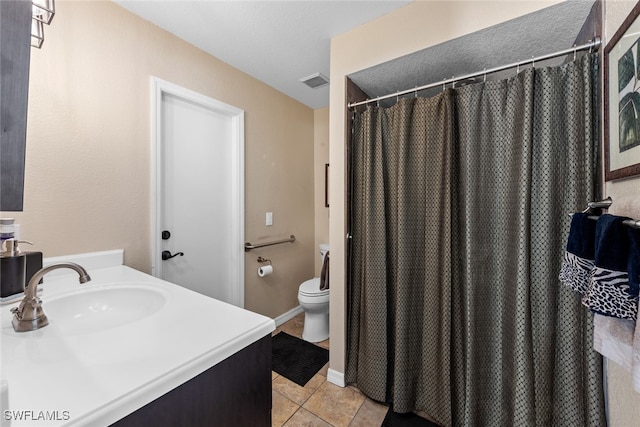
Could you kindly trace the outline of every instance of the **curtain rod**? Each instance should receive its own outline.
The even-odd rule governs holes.
[[[451,83],[476,77],[481,76],[516,67],[542,61],[576,52],[594,48],[597,49],[601,46],[601,41],[599,37],[595,37],[592,41],[579,46],[576,46],[556,52],[505,65],[492,68],[481,71],[447,79],[437,82],[410,89],[400,91],[390,94],[381,96],[363,101],[346,104],[350,108],[375,102],[382,100],[400,96],[439,86],[445,86]]]

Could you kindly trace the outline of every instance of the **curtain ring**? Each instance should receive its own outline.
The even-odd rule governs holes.
[[[446,79],[443,79],[443,92],[445,92],[446,88]]]
[[[516,74],[519,74],[520,70],[520,62],[518,62],[517,65]]]
[[[418,94],[417,85],[414,89],[414,97],[417,98],[418,98]]]
[[[484,81],[486,84],[487,74],[487,70],[488,69],[484,68]]]
[[[532,68],[535,68],[535,58],[536,57],[532,56]]]
[[[573,54],[574,52],[573,58],[574,62],[576,60],[577,48],[575,44],[574,45],[574,49]]]
[[[452,76],[452,89],[456,89],[455,88],[456,83],[455,76]]]

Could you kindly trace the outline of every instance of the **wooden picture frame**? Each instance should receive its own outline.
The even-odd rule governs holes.
[[[640,18],[640,2],[633,9],[606,46],[604,52],[604,139],[605,181],[627,178],[636,175],[640,175]]]

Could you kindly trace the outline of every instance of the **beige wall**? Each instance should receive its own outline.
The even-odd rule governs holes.
[[[633,389],[629,373],[614,362],[608,360],[607,367],[607,380],[609,423],[610,427],[623,427],[638,425],[640,417],[640,394]],[[605,11],[605,21],[603,39],[605,46],[615,33],[636,3],[635,1],[607,0],[604,5]],[[615,205],[617,199],[640,198],[640,176],[623,180],[605,183],[605,194],[612,197]]]
[[[295,234],[298,242],[250,252],[246,256],[246,308],[274,317],[297,306],[297,288],[300,282],[314,275],[315,238],[313,197],[314,111],[108,1],[56,1],[57,12],[51,26],[46,28],[43,50],[33,49],[30,81],[24,213],[2,213],[15,218],[22,228],[22,237],[34,241],[37,249],[50,256],[123,248],[127,265],[149,273],[151,264],[150,245],[150,77],[155,76],[245,110],[246,165],[246,239],[252,242]],[[277,272],[264,281],[256,275],[258,254],[272,259]],[[266,211],[274,212],[274,226],[265,227]]]
[[[330,222],[331,266],[331,298],[330,325],[331,341],[330,368],[339,373],[344,373],[345,361],[345,236],[347,231],[345,225],[345,76],[380,63],[508,20],[544,8],[560,1],[417,1],[342,35],[332,39],[331,56],[330,133],[330,161],[331,165],[330,188],[331,217]]]
[[[314,147],[315,189],[315,249],[322,243],[329,243],[329,209],[325,205],[325,164],[329,163],[329,108],[323,108],[314,111]],[[321,261],[319,256],[315,256],[315,277],[319,276],[321,268]],[[314,253],[318,255],[318,249]]]

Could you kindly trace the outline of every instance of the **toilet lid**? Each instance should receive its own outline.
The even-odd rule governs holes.
[[[302,283],[299,288],[299,293],[303,295],[312,296],[320,296],[329,294],[329,289],[321,291],[320,288],[320,278],[313,278]]]

